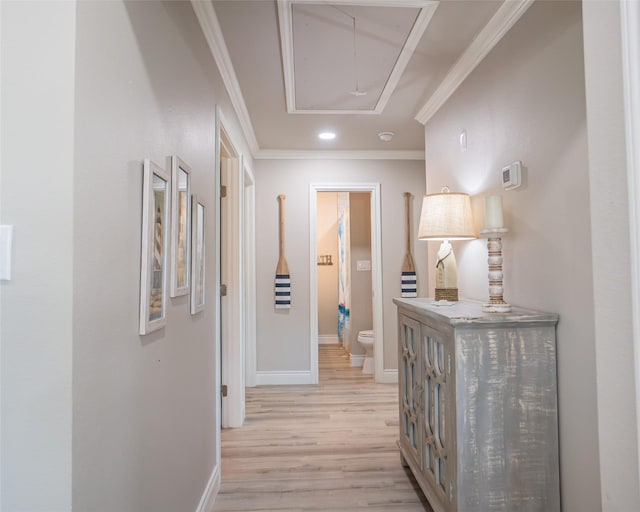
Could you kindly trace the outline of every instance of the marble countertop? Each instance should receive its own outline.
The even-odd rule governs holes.
[[[495,325],[531,323],[547,323],[556,324],[558,320],[558,314],[549,313],[514,307],[510,313],[489,313],[481,311],[483,302],[465,299],[452,303],[451,302],[441,305],[432,298],[396,298],[392,301],[398,306],[418,314],[427,315],[449,323],[454,326],[462,326],[471,324],[476,325],[480,324]]]

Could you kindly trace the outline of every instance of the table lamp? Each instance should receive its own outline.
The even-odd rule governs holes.
[[[448,187],[444,187],[440,193],[424,195],[418,233],[418,240],[441,240],[442,243],[437,253],[435,299],[437,301],[458,301],[457,274],[457,266],[450,240],[468,240],[477,238],[474,231],[469,194],[450,192]]]

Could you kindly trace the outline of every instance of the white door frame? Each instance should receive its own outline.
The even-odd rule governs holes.
[[[629,209],[632,311],[633,335],[635,363],[636,419],[638,453],[637,460],[640,464],[640,144],[639,140],[640,134],[640,73],[640,7],[637,2],[621,2],[622,61],[625,109],[625,118]]]
[[[242,426],[244,419],[245,406],[244,361],[244,327],[243,308],[244,286],[243,229],[244,187],[244,175],[241,155],[228,128],[224,116],[220,113],[219,141],[220,145],[219,159],[221,184],[226,186],[226,196],[221,202],[221,239],[223,255],[221,267],[221,283],[227,286],[227,295],[221,299],[221,382],[227,386],[227,396],[222,398],[222,417],[221,426],[225,428]],[[227,155],[224,159],[223,153]]]
[[[317,384],[319,380],[318,361],[318,296],[317,273],[317,192],[371,192],[371,233],[373,316],[375,382],[385,382],[384,370],[383,309],[382,276],[381,212],[380,183],[311,183],[309,191],[310,219],[309,231],[310,235],[309,243],[310,251],[310,365],[312,383]]]
[[[256,352],[256,300],[257,296],[256,287],[255,228],[255,181],[253,173],[243,160],[244,178],[244,203],[243,216],[244,238],[244,289],[245,293],[244,298],[245,358],[245,386],[250,387],[256,386],[257,359]]]
[[[221,467],[221,430],[222,420],[221,413],[222,409],[221,398],[221,335],[220,331],[221,311],[221,299],[219,291],[221,286],[221,260],[219,256],[221,244],[221,181],[220,136],[221,118],[222,114],[219,106],[216,105],[215,110],[214,163],[215,161],[214,180],[214,187],[215,199],[214,203],[215,215],[214,233],[215,243],[215,290],[214,335],[215,369],[216,373],[215,384],[215,405],[216,427],[216,465],[219,471]]]

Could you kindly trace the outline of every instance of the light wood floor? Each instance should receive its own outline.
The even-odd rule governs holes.
[[[320,384],[316,386],[266,386],[248,389],[246,399],[247,416],[244,427],[224,430],[222,434],[222,483],[213,511],[340,511],[349,512],[358,510],[420,512],[431,511],[411,474],[401,466],[396,440],[398,436],[397,385],[374,384],[372,376],[364,376],[359,369],[350,368],[348,356],[341,347],[321,344],[319,357],[320,367]]]

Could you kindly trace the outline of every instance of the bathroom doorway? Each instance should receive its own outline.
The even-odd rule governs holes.
[[[376,382],[384,382],[383,352],[381,248],[380,227],[380,184],[310,184],[310,285],[311,297],[310,362],[313,383],[318,383],[318,345],[324,343],[342,343],[349,354],[350,362],[353,366],[361,366],[364,361],[364,348],[356,341],[359,330],[374,330],[374,377]],[[353,237],[353,243],[347,241],[351,254],[348,264],[348,286],[340,294],[340,259],[339,230],[337,219],[340,199],[348,208],[349,220],[353,220],[355,227],[344,231],[343,236]],[[331,210],[336,213],[327,215]]]
[[[357,340],[359,332],[373,329],[373,312],[371,266],[371,192],[326,191],[317,193],[317,250],[318,328],[318,345],[339,345],[344,349],[351,367],[362,368],[365,360],[365,349]]]

